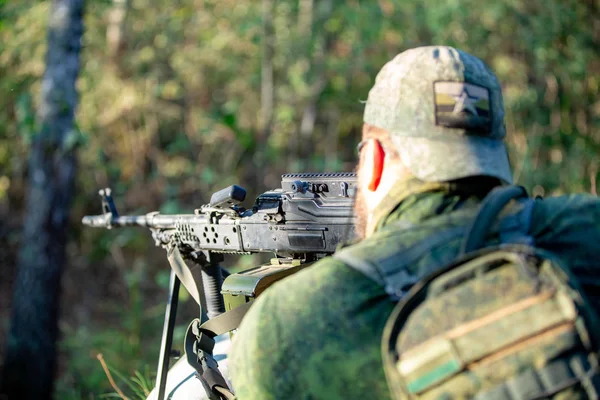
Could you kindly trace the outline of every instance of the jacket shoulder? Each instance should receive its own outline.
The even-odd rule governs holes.
[[[600,201],[597,197],[589,195],[566,195],[558,197],[549,198],[536,202],[532,218],[531,234],[535,239],[536,246],[552,252],[561,258],[568,265],[577,272],[587,271],[596,276],[597,254],[597,244],[600,240]]]
[[[367,239],[353,246],[346,247],[333,256],[382,286],[389,295],[397,296],[409,288],[417,281],[437,266],[446,264],[455,257],[458,252],[468,217],[472,213],[457,213],[453,215],[440,215],[427,221],[410,226],[401,224],[392,224],[378,231]]]
[[[373,332],[381,331],[393,305],[378,286],[334,258],[328,257],[274,284],[258,297],[243,320],[233,342],[230,365],[232,381],[239,398],[269,399],[296,398],[301,391],[308,398],[333,398],[353,387],[349,381],[365,370],[375,371],[384,383],[383,371],[375,368],[381,365],[378,336],[368,336]],[[333,376],[333,370],[341,374],[335,379],[321,380],[325,376]],[[384,394],[387,389],[383,383],[378,391]],[[363,345],[367,347],[368,354],[364,353]],[[352,398],[350,393],[343,398]]]
[[[556,197],[552,197],[537,201],[533,213],[533,224],[532,228],[534,235],[543,235],[549,232],[571,231],[585,229],[591,229],[590,234],[600,230],[600,199],[595,196],[583,194],[573,194]]]

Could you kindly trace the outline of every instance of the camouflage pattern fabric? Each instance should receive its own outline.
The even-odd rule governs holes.
[[[312,266],[275,284],[259,297],[242,323],[233,343],[230,366],[232,380],[238,399],[390,399],[381,357],[381,337],[386,322],[395,304],[380,286],[338,260],[327,258]],[[365,240],[349,248],[365,257],[387,255],[390,261],[405,249],[428,238],[442,229],[466,224],[476,211],[481,197],[457,194],[444,184],[423,191],[418,185],[408,185],[389,195],[385,202],[377,230]],[[573,269],[596,310],[600,310],[600,275],[596,246],[600,239],[600,201],[594,196],[572,195],[547,199],[536,204],[533,212],[532,233],[536,240],[536,246],[554,253]],[[411,264],[405,274],[408,284],[429,274],[432,265],[442,266],[457,257],[461,240],[451,240]],[[417,225],[412,229],[397,228],[409,225]]]
[[[598,320],[579,293],[575,278],[569,275],[567,266],[559,266],[551,254],[544,254],[531,247],[519,245],[511,247],[494,247],[428,282],[420,282],[419,289],[401,303],[393,313],[384,332],[384,363],[389,385],[397,399],[484,399],[507,400],[564,397],[566,392],[574,399],[598,398],[596,393],[589,395],[586,390],[598,385],[600,377],[588,375],[592,365],[597,367]],[[579,379],[587,384],[586,389],[579,383]]]

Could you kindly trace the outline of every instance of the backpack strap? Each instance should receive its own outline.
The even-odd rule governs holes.
[[[402,298],[411,287],[422,278],[410,273],[408,267],[416,262],[422,257],[434,249],[460,237],[465,237],[460,255],[482,247],[493,226],[499,234],[501,243],[510,243],[533,244],[533,239],[529,234],[531,223],[531,216],[535,202],[532,198],[525,200],[522,209],[516,213],[503,217],[495,227],[494,222],[506,205],[512,200],[528,196],[525,189],[517,186],[497,187],[489,193],[484,200],[473,222],[468,226],[461,225],[448,228],[402,251],[400,255],[392,259],[378,258],[365,259],[359,251],[352,251],[352,247],[334,253],[333,257],[366,276],[383,287],[388,294],[397,299]],[[403,225],[399,232],[409,229],[417,229],[416,225],[407,228]]]
[[[386,286],[386,282],[404,280],[409,287],[416,282],[417,278],[412,276],[407,272],[405,267],[414,262],[424,254],[432,249],[441,245],[454,238],[462,236],[464,232],[464,226],[450,228],[439,233],[428,240],[419,242],[403,251],[401,259],[392,263],[386,263],[386,259],[378,260],[368,260],[357,257],[356,253],[351,251],[342,251],[334,253],[333,257],[340,260],[354,269],[362,273],[380,285]]]
[[[486,238],[490,232],[494,222],[500,213],[511,200],[527,197],[527,192],[522,186],[506,186],[495,188],[487,195],[482,203],[477,215],[468,229],[459,254],[461,256],[472,251],[478,250],[484,246]],[[528,235],[531,223],[531,217],[534,201],[530,199],[525,203],[525,208],[520,212],[502,220],[499,228],[500,240],[503,243],[516,243],[531,244],[532,239]]]

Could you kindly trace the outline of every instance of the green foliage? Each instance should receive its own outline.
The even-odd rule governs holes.
[[[70,398],[87,397],[87,393],[100,394],[111,390],[107,377],[96,357],[97,353],[102,353],[112,373],[121,378],[134,393],[146,387],[153,376],[149,373],[149,366],[156,364],[158,349],[155,345],[156,333],[161,331],[163,304],[157,308],[146,308],[147,299],[140,286],[149,280],[144,260],[138,259],[132,270],[125,272],[125,284],[128,289],[128,304],[104,302],[102,306],[106,312],[115,316],[116,324],[93,325],[63,326],[64,337],[62,348],[65,353],[70,355],[67,368],[59,382],[57,390],[60,398]],[[120,371],[142,371],[144,373],[134,372],[134,378],[126,379]],[[177,343],[183,342],[183,335],[180,331],[176,339]]]
[[[295,168],[314,170],[327,166],[351,167],[353,155],[344,144],[359,139],[361,104],[377,70],[386,60],[407,47],[432,43],[452,44],[481,56],[497,71],[504,86],[512,156],[519,181],[527,186],[541,185],[551,191],[590,190],[590,171],[595,169],[594,155],[598,152],[598,111],[595,104],[599,81],[593,71],[598,70],[598,31],[593,22],[599,11],[590,3],[556,0],[544,3],[452,1],[441,6],[435,1],[416,2],[408,1],[350,2],[330,1],[314,2],[308,11],[298,2],[276,2],[273,10],[275,98],[273,127],[266,140],[265,155],[277,172]],[[122,31],[123,39],[117,60],[107,55],[107,32],[115,4],[97,1],[88,3],[85,42],[79,86],[81,97],[78,115],[79,126],[89,140],[80,155],[83,166],[79,186],[84,193],[93,193],[99,185],[128,181],[142,183],[121,186],[119,192],[153,189],[154,202],[148,206],[174,200],[160,190],[168,184],[184,188],[178,195],[196,190],[204,200],[225,181],[248,181],[255,158],[260,121],[262,18],[260,2],[220,1],[195,2],[188,0],[163,5],[142,0],[132,0]],[[48,2],[32,2],[32,8],[22,3],[7,5],[4,14],[15,18],[9,29],[3,31],[1,68],[7,72],[0,81],[1,87],[15,94],[2,100],[0,115],[4,132],[0,137],[19,149],[13,156],[22,158],[35,127],[30,99],[43,70],[45,27],[34,24],[47,10]],[[316,122],[307,136],[298,131],[309,105],[317,104]],[[277,185],[276,172],[257,182],[256,192]]]
[[[127,377],[124,374],[113,368],[108,368],[110,372],[119,378],[119,382],[117,384],[120,390],[122,390],[119,384],[121,382],[125,384],[128,390],[123,390],[123,392],[129,399],[138,400],[145,400],[154,387],[155,381],[152,377],[151,379],[152,374],[147,366],[146,366],[143,374],[138,371],[135,371],[133,376]],[[99,396],[101,398],[117,398],[122,399],[121,395],[117,393],[110,393]]]
[[[130,0],[123,25],[115,22],[116,2],[105,0],[87,1],[84,42],[78,88],[80,96],[73,145],[79,145],[79,172],[69,252],[72,262],[65,273],[87,283],[64,287],[65,295],[80,298],[93,295],[86,313],[65,308],[63,352],[69,364],[60,379],[59,392],[84,397],[110,391],[103,373],[93,355],[101,351],[116,369],[128,375],[156,362],[166,267],[163,256],[153,256],[149,235],[132,230],[100,232],[78,226],[81,215],[100,212],[97,189],[110,186],[120,212],[191,212],[209,199],[212,192],[237,182],[248,188],[248,199],[278,185],[281,172],[351,170],[355,162],[354,145],[359,141],[363,104],[377,71],[391,57],[409,47],[428,44],[452,44],[484,59],[498,74],[504,88],[508,140],[517,181],[540,194],[596,190],[600,144],[600,54],[600,12],[596,3],[573,0],[548,0],[544,2],[451,0],[305,1],[274,1],[271,20],[273,37],[264,37],[262,2],[246,0]],[[17,220],[21,215],[28,149],[37,130],[35,112],[44,66],[49,1],[27,0],[0,3],[0,183],[0,216]],[[271,65],[274,79],[271,130],[265,130],[261,97],[263,65]],[[120,27],[122,40],[113,48],[107,31]],[[264,43],[272,45],[273,59],[265,58]],[[258,260],[250,256],[239,262],[248,267]]]

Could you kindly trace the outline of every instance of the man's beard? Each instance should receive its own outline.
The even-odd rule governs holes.
[[[363,240],[366,236],[368,214],[365,197],[361,188],[360,181],[360,164],[357,169],[357,184],[355,194],[354,206],[355,222],[355,229],[356,235],[358,239]]]

